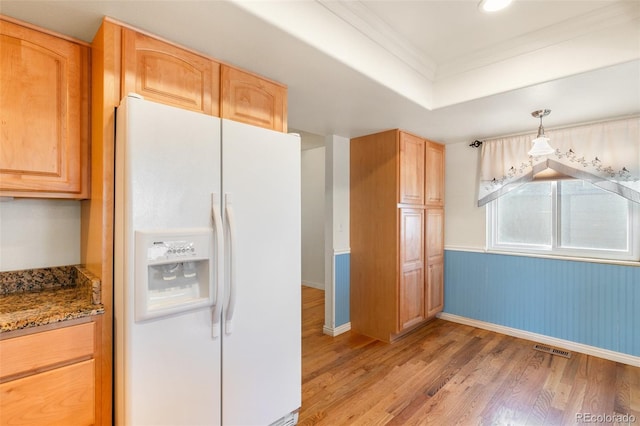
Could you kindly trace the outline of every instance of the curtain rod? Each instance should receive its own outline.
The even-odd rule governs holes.
[[[610,118],[585,122],[550,128],[545,129],[548,131],[552,131],[595,124],[621,120],[624,119],[640,118],[640,114],[633,114],[629,115],[621,116],[614,118]],[[498,136],[487,139],[484,141],[476,139],[468,146],[475,148],[479,147],[486,141],[490,141],[496,139],[512,137],[528,135],[529,134],[535,134],[535,131],[532,132],[528,131],[529,132],[524,132],[509,134],[502,136]]]

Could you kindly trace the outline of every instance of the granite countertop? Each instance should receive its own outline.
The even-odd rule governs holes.
[[[104,313],[104,307],[101,302],[100,280],[83,267],[78,265],[5,272],[0,272],[0,333],[55,323],[62,321],[96,315]]]

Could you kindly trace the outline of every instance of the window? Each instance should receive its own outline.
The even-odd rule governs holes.
[[[603,190],[585,181],[579,180],[553,181],[533,182],[522,185],[490,203],[488,213],[488,246],[490,250],[510,251],[622,260],[638,260],[640,253],[639,241],[640,237],[639,205],[617,195]]]

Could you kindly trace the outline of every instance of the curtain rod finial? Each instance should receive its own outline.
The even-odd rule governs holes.
[[[483,142],[478,140],[476,140],[468,146],[472,147],[477,148],[481,146]]]

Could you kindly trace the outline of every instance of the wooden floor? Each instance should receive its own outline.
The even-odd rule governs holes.
[[[300,425],[493,425],[566,425],[579,423],[604,424],[640,424],[640,368],[630,366],[574,352],[570,359],[533,350],[532,342],[438,319],[391,345],[349,332],[333,337],[322,334],[325,292],[303,286],[302,337],[302,407],[299,419]]]

